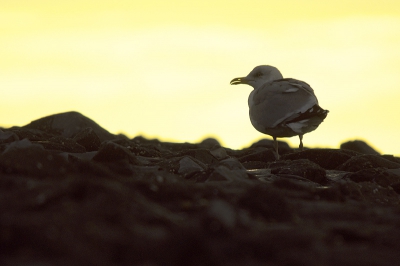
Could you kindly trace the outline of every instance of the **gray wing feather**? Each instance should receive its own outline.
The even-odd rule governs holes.
[[[253,91],[249,98],[250,116],[252,121],[267,128],[272,128],[285,121],[293,119],[299,115],[299,113],[303,113],[316,104],[318,104],[317,98],[314,94],[313,90],[307,83],[293,79],[283,79],[277,80],[265,84],[257,90]]]

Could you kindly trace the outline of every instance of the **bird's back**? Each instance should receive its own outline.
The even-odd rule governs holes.
[[[307,83],[295,79],[288,78],[284,79],[280,79],[269,82],[252,91],[249,97],[250,118],[253,125],[256,129],[263,133],[270,134],[271,129],[275,128],[280,124],[291,119],[293,119],[304,113],[315,105],[318,105],[318,101],[311,87]]]

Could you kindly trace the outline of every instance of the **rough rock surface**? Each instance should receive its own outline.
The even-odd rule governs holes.
[[[39,119],[26,126],[0,129],[0,265],[341,265],[397,265],[400,258],[400,159],[389,155],[367,154],[345,149],[311,149],[299,152],[280,142],[282,161],[275,161],[270,140],[261,141],[240,151],[222,147],[216,139],[207,139],[200,143],[169,143],[137,137],[133,139],[110,133],[91,120],[76,112],[68,112]]]
[[[344,149],[351,150],[361,153],[366,154],[372,154],[377,155],[379,154],[376,150],[369,146],[366,142],[358,140],[354,140],[356,141],[350,141],[343,143],[340,145],[340,149]]]

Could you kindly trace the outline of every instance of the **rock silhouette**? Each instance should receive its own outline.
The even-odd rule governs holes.
[[[371,151],[363,144],[356,149],[343,144],[340,149],[307,149],[301,152],[294,151],[285,143],[279,143],[282,156],[280,161],[274,160],[272,141],[264,140],[241,150],[234,150],[221,146],[216,139],[207,139],[200,143],[169,143],[137,137],[130,139],[122,135],[113,135],[90,119],[76,112],[69,112],[38,119],[23,127],[1,128],[0,133],[0,265],[258,265],[396,265],[400,259],[400,195],[400,158]]]

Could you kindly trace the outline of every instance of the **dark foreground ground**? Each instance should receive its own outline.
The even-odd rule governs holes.
[[[89,119],[77,113],[71,112],[39,119],[26,126],[0,130],[0,265],[234,265],[400,265],[400,159],[389,155],[379,155],[362,142],[346,143],[339,149],[318,149],[295,152],[284,143],[280,143],[283,160],[276,162],[271,151],[272,143],[267,139],[242,150],[232,150],[220,147],[216,140],[208,139],[198,144],[178,143],[163,143],[158,141],[112,135]]]

